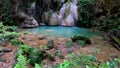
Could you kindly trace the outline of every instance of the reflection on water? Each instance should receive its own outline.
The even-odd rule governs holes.
[[[27,31],[31,33],[38,34],[42,34],[46,36],[60,37],[70,37],[74,34],[79,34],[83,36],[89,37],[97,35],[102,35],[99,33],[93,32],[89,30],[84,28],[73,27],[69,27],[55,26],[39,26],[41,27],[33,28],[25,29],[25,31]]]

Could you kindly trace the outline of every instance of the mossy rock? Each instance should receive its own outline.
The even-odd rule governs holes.
[[[52,49],[54,46],[54,41],[53,40],[49,40],[47,43],[47,47],[50,49]]]
[[[88,37],[82,36],[78,34],[79,35],[73,35],[71,38],[73,42],[75,42],[79,40],[81,40],[85,41],[86,44],[91,44],[91,41]]]

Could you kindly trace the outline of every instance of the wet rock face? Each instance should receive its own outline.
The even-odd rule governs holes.
[[[40,19],[40,22],[45,23],[47,25],[55,25],[70,26],[74,26],[76,22],[78,19],[77,4],[77,0],[71,0],[71,2],[69,2],[66,0],[47,0],[43,1],[37,1],[36,4],[36,16],[39,21]],[[38,3],[39,2],[41,3]]]
[[[23,21],[20,22],[21,27],[35,27],[39,26],[39,25],[37,21],[34,17],[35,13],[35,2],[31,0],[29,1],[25,1],[24,3],[24,0],[22,4],[25,6],[22,6],[18,12],[18,19]],[[27,7],[26,8],[26,6],[27,6]]]
[[[74,26],[76,22],[78,19],[77,4],[77,0],[71,0],[70,2],[67,0],[36,0],[36,2],[32,1],[31,1],[24,4],[28,4],[26,8],[26,6],[21,7],[20,11],[17,13],[19,13],[18,15],[20,16],[17,16],[21,19],[22,17],[23,21],[21,23],[22,25],[20,26],[25,27],[35,27],[39,26],[38,23],[38,21],[40,25],[41,23],[47,25],[55,25],[70,26]]]
[[[63,4],[63,5],[60,10],[60,14],[62,17],[62,24],[60,25],[67,26],[74,26],[77,20],[78,20],[78,16],[77,7],[72,1],[71,3],[67,3]]]

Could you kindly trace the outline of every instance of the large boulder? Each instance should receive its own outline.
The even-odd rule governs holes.
[[[24,21],[21,25],[21,27],[35,27],[39,26],[38,22],[32,17],[29,18],[24,20]]]

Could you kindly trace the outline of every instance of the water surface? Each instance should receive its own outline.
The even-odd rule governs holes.
[[[70,37],[74,34],[80,34],[80,35],[88,37],[94,36],[98,35],[96,36],[102,35],[99,33],[90,31],[89,29],[76,27],[70,27],[56,26],[39,26],[41,27],[33,28],[26,29],[23,31],[27,31],[34,34],[42,34],[46,36],[60,37]]]

